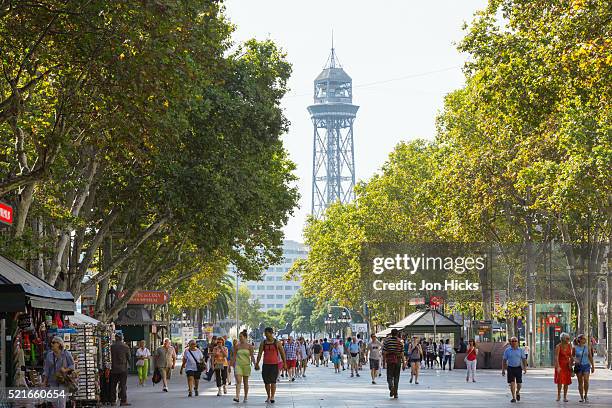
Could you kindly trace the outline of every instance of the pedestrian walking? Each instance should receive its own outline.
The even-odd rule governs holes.
[[[580,402],[588,402],[588,397],[590,374],[594,373],[593,350],[591,343],[586,341],[588,340],[584,334],[580,334],[577,338],[577,344],[572,351],[572,355],[574,359],[574,371],[577,377],[580,398]]]
[[[369,361],[372,380],[372,384],[376,384],[376,379],[378,376],[378,372],[380,369],[380,364],[382,349],[382,345],[377,339],[376,334],[371,334],[371,340],[367,347],[367,354]]]
[[[322,349],[321,345],[319,344],[318,340],[315,340],[313,345],[312,347],[314,358],[314,362],[317,368],[318,367],[319,367],[321,357]]]
[[[63,376],[67,376],[75,367],[73,358],[70,352],[66,351],[64,348],[64,342],[62,337],[56,336],[51,339],[51,349],[45,356],[43,367],[43,384],[47,387],[51,387],[61,389],[65,389],[64,384],[60,384],[58,379]],[[66,397],[60,397],[55,401],[54,406],[61,408],[65,408],[66,404]]]
[[[361,334],[357,334],[357,342],[359,346],[359,355],[358,366],[359,370],[362,370],[362,366],[365,364],[366,360],[366,350],[367,346],[365,342],[361,337]]]
[[[431,368],[435,368],[436,365],[438,365],[437,355],[438,347],[437,343],[434,341],[430,343],[430,348],[428,349],[428,353],[431,357]]]
[[[341,364],[342,371],[346,371],[345,362],[345,358],[346,360],[347,365],[349,364],[349,360],[347,356],[348,350],[348,340],[342,341],[338,335],[336,340],[339,345],[340,352],[341,352],[340,364]]]
[[[295,381],[296,368],[297,364],[297,346],[292,337],[290,335],[287,341],[284,346],[284,349],[286,357],[286,361],[287,371],[288,377],[292,382]]]
[[[227,374],[226,379],[227,377],[227,385],[231,385],[231,380],[232,368],[230,364],[228,363],[230,362],[233,351],[233,346],[234,342],[230,339],[229,339],[227,335],[224,335],[223,338],[225,342],[225,347],[227,348],[228,352],[226,364]]]
[[[197,397],[199,394],[198,387],[202,371],[206,371],[206,366],[203,353],[197,346],[196,340],[191,339],[188,344],[188,348],[183,352],[182,365],[180,369],[180,375],[182,375],[184,371],[186,372],[188,389],[188,397],[192,397],[194,392]]]
[[[410,383],[412,383],[414,378],[415,384],[419,385],[418,378],[420,367],[420,363],[423,357],[423,352],[421,344],[419,342],[418,337],[414,336],[408,348],[408,359],[411,368],[411,372]]]
[[[522,387],[522,375],[527,372],[525,353],[523,349],[518,346],[518,340],[516,337],[512,337],[510,341],[510,347],[507,347],[504,351],[502,362],[502,376],[505,375],[507,368],[507,381],[510,387],[512,397],[511,402],[514,403],[521,400],[520,392]]]
[[[154,369],[156,369],[160,371],[163,387],[163,391],[168,393],[168,381],[171,376],[171,372],[174,368],[176,363],[176,352],[169,339],[165,338],[162,345],[155,352],[153,358]]]
[[[217,340],[216,342],[217,337],[216,336],[212,336],[211,340],[208,344],[208,351],[204,354],[207,358],[207,362],[208,370],[205,376],[205,379],[210,382],[214,374],[214,373],[213,351],[216,346]]]
[[[223,337],[217,337],[217,343],[213,350],[213,361],[216,385],[218,390],[217,396],[222,396],[221,392],[223,389],[223,394],[227,394],[227,388],[228,366],[229,364],[227,359],[229,352],[225,345],[226,343]]]
[[[334,343],[332,351],[332,355],[331,360],[334,366],[335,372],[336,373],[340,373],[340,367],[342,358],[342,354],[339,343]]]
[[[249,384],[249,378],[251,374],[251,365],[255,363],[254,356],[254,349],[253,345],[249,344],[247,340],[247,332],[245,330],[239,334],[239,340],[234,349],[235,350],[230,365],[234,367],[236,382],[236,392],[234,402],[240,402],[240,393],[241,385],[244,385],[244,395],[243,402],[246,402],[248,398]]]
[[[120,406],[127,406],[132,405],[127,402],[127,378],[128,366],[130,359],[130,349],[123,341],[122,335],[118,334],[115,337],[115,342],[110,346],[111,356],[111,403],[115,404],[117,397],[117,386],[119,389],[119,394]]]
[[[450,343],[450,339],[446,339],[443,345],[444,352],[443,369],[444,371],[447,363],[448,363],[449,371],[452,371],[452,355],[454,350],[453,349]]]
[[[151,355],[150,351],[145,347],[145,341],[141,339],[138,343],[139,346],[135,353],[137,373],[138,373],[139,385],[143,387],[148,376],[149,362]]]
[[[477,365],[477,361],[478,349],[476,348],[475,339],[470,339],[468,343],[467,350],[467,354],[464,360],[466,364],[466,372],[467,370],[466,378],[466,382],[469,382],[470,374],[472,378],[472,382],[476,382],[475,379],[475,374]]]
[[[390,337],[385,338],[382,349],[384,362],[387,370],[387,380],[390,392],[390,397],[398,398],[398,389],[401,370],[404,363],[403,345],[399,337],[399,331],[396,329],[392,329]]]
[[[568,403],[567,395],[569,386],[572,382],[572,371],[573,367],[572,360],[572,346],[570,343],[570,336],[566,333],[562,333],[560,336],[560,343],[555,348],[554,355],[555,363],[554,382],[557,386],[557,396],[556,401],[560,401],[561,397],[561,390],[563,387],[563,401]]]
[[[327,368],[330,359],[331,345],[326,337],[325,339],[324,337],[322,345],[323,355],[323,363]]]
[[[305,373],[308,361],[308,348],[305,341],[303,337],[299,338],[297,346],[298,352],[298,365],[297,369],[299,377],[306,378]]]
[[[351,377],[361,377],[358,371],[359,365],[359,356],[360,348],[356,337],[348,337],[349,344],[348,349],[349,357],[349,361],[351,372]]]
[[[259,363],[263,357],[262,375],[267,395],[266,402],[275,403],[276,384],[278,377],[278,357],[280,353],[281,361],[284,368],[286,365],[286,358],[284,350],[280,342],[273,337],[273,330],[270,326],[264,329],[265,339],[260,344],[257,360],[254,368],[259,371]]]
[[[439,367],[442,368],[443,366],[444,357],[445,353],[445,349],[444,340],[442,339],[440,339],[440,343],[439,343],[437,352],[439,361]]]

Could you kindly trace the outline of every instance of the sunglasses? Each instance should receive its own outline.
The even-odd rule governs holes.
[[[511,340],[512,343],[519,342],[516,340]]]

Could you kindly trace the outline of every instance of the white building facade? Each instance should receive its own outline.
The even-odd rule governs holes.
[[[296,260],[307,257],[308,251],[307,247],[303,244],[292,240],[284,240],[282,249],[284,258],[283,263],[271,266],[263,273],[261,281],[248,281],[246,284],[251,293],[253,299],[258,300],[262,305],[262,310],[267,311],[273,309],[281,310],[297,292],[301,286],[301,281],[287,281],[283,278]]]

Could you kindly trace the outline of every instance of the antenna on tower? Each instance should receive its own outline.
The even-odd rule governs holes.
[[[335,53],[334,40],[334,34],[333,29],[332,27],[331,34],[331,52],[328,58],[324,67],[324,69],[340,67],[341,66],[339,61]]]
[[[330,64],[330,68],[335,68],[335,53],[334,44],[333,29],[332,27],[331,36],[331,49]]]

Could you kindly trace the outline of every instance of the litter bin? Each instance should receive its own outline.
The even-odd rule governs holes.
[[[489,351],[485,351],[484,354],[484,368],[487,369],[491,369],[492,367],[492,353]]]

